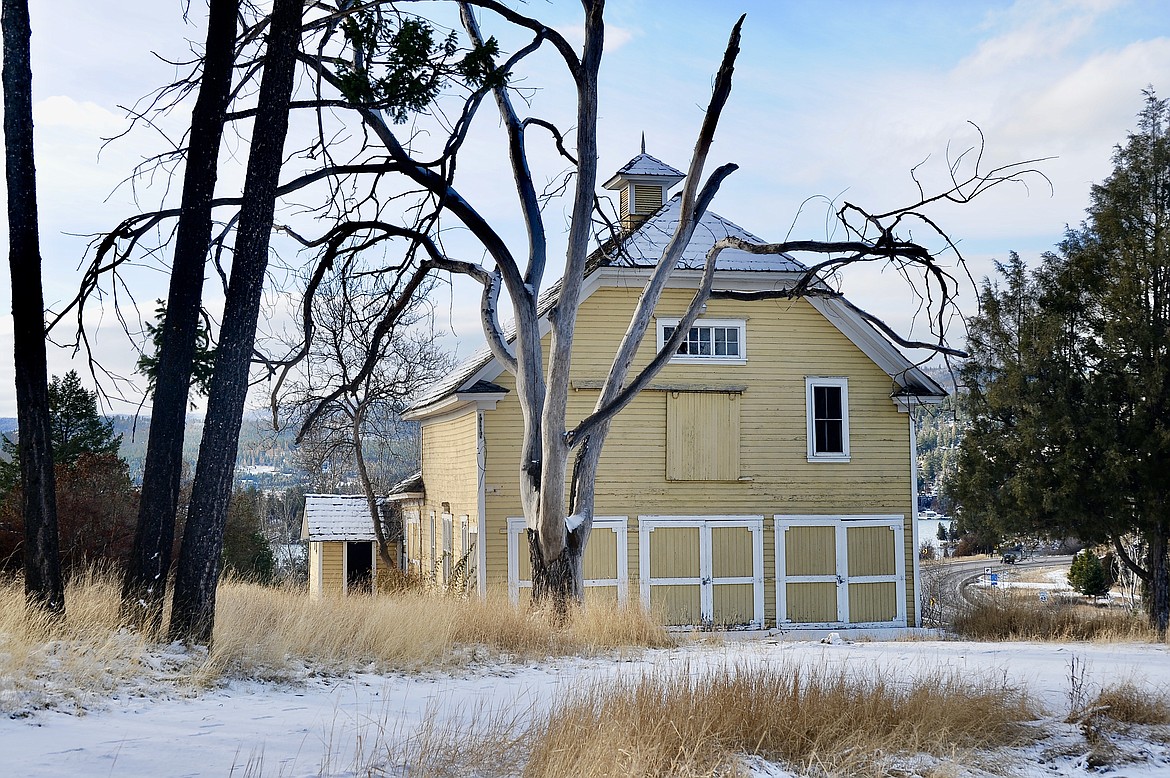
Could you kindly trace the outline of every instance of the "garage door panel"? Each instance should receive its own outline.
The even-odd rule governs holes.
[[[656,527],[650,534],[650,578],[700,578],[700,527]]]
[[[711,573],[716,578],[749,578],[753,576],[754,566],[753,545],[753,533],[749,527],[711,527]]]
[[[850,621],[859,623],[891,621],[897,617],[898,594],[896,582],[875,582],[873,583],[850,583],[849,588]]]
[[[618,575],[617,533],[608,528],[594,528],[590,535],[583,561],[584,579],[616,579]]]
[[[665,624],[678,625],[698,625],[703,623],[700,586],[695,585],[655,585],[650,588],[650,606],[653,612],[661,614]]]
[[[848,573],[849,577],[885,575],[896,575],[896,533],[887,526],[875,527],[847,527]]]
[[[593,605],[605,607],[609,607],[619,603],[619,590],[616,585],[608,586],[589,586],[584,589],[584,599],[586,607]]]
[[[715,585],[712,590],[712,599],[713,623],[722,626],[739,626],[751,623],[755,620],[754,585],[749,583],[743,584],[723,584]]]
[[[787,617],[791,621],[801,623],[825,623],[838,621],[837,592],[837,584],[824,582],[797,582],[786,584]]]
[[[836,575],[837,570],[836,547],[836,531],[834,526],[793,526],[785,530],[785,563],[788,576]]]

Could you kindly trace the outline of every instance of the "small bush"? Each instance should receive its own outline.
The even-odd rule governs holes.
[[[1131,682],[1104,688],[1092,702],[1089,707],[1103,717],[1119,723],[1146,725],[1161,725],[1170,724],[1170,696],[1166,692],[1140,688]]]
[[[1097,556],[1087,548],[1076,555],[1073,560],[1067,577],[1069,584],[1077,591],[1087,596],[1096,597],[1105,595],[1109,589],[1109,582],[1108,575]]]

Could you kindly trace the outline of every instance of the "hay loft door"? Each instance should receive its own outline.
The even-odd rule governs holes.
[[[827,517],[823,516],[776,516],[777,618],[779,626],[806,627],[870,626],[877,627],[906,626],[905,535],[902,516]]]

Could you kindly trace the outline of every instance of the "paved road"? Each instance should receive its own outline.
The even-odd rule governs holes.
[[[1048,569],[1068,569],[1073,556],[1061,555],[1057,556],[1036,556],[1012,565],[1003,564],[998,557],[977,557],[970,560],[924,565],[922,569],[923,583],[933,606],[924,608],[924,618],[928,613],[936,620],[940,619],[944,623],[950,623],[954,610],[962,604],[969,604],[972,600],[972,594],[967,588],[982,576],[989,567],[993,573],[1013,573],[1021,570],[1040,571]]]

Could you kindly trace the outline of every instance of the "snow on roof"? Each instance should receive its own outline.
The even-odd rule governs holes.
[[[623,237],[616,248],[610,245],[598,249],[590,259],[589,266],[592,271],[602,266],[649,268],[657,264],[678,223],[682,195],[676,195],[639,227]],[[762,239],[715,213],[707,211],[700,219],[677,265],[679,269],[701,269],[707,253],[717,240],[727,237],[737,237],[752,243],[766,243]],[[484,346],[461,363],[449,374],[412,403],[408,410],[420,409],[459,391],[493,360],[493,355],[489,347]],[[725,249],[718,258],[716,268],[720,271],[790,272],[804,270],[804,265],[789,255],[755,255],[736,249]],[[538,315],[546,314],[558,298],[561,286],[559,280],[542,293],[538,302]],[[514,331],[510,327],[505,334],[508,343],[514,338]]]
[[[620,186],[619,179],[626,177],[648,176],[673,178],[679,180],[685,178],[685,174],[669,165],[646,153],[643,152],[628,162],[613,175],[603,186],[611,189]]]
[[[651,267],[656,264],[678,225],[681,205],[681,195],[675,195],[643,224],[623,240],[618,248],[608,253],[609,265],[629,267]],[[717,241],[727,237],[736,237],[750,243],[761,244],[765,241],[714,212],[706,211],[696,225],[692,237],[676,266],[680,269],[701,269],[705,263],[707,253]],[[717,259],[716,270],[728,271],[797,272],[805,269],[804,265],[789,255],[758,255],[735,249],[724,249]]]
[[[365,495],[306,494],[304,522],[308,539],[312,541],[372,541],[376,539],[367,501]]]

